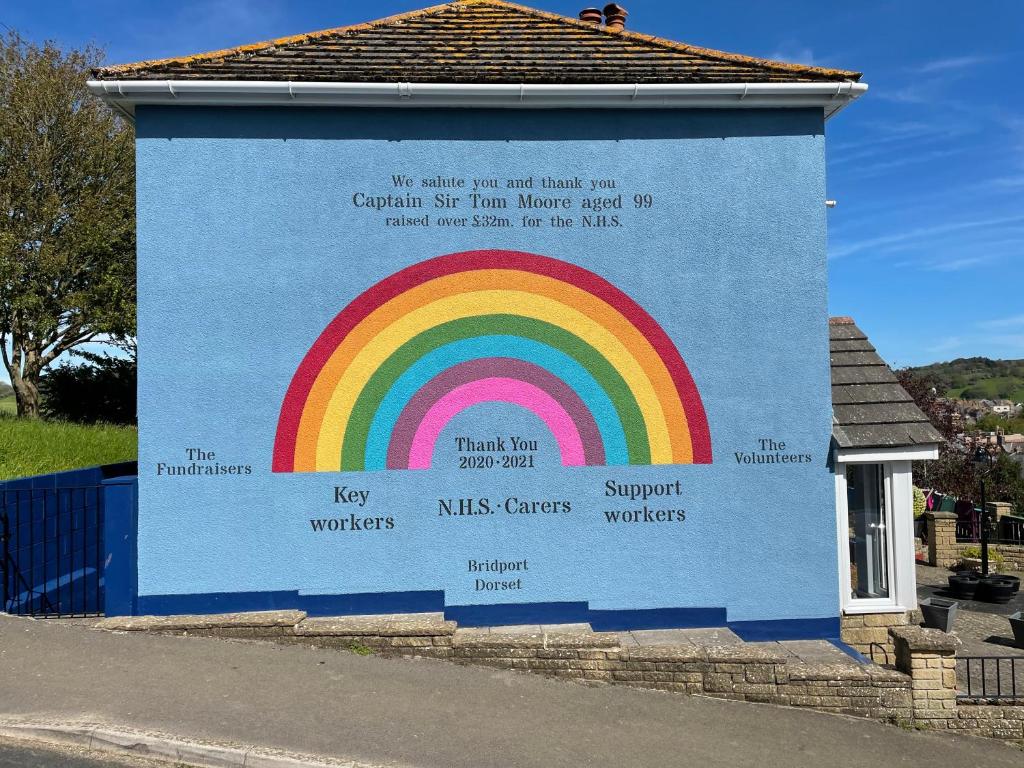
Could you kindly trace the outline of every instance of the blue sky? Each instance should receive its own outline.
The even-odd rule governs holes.
[[[853,5],[806,0],[686,2],[628,0],[628,28],[708,47],[798,62],[861,70],[871,88],[867,95],[827,123],[829,194],[839,205],[829,213],[830,311],[854,316],[892,366],[905,366],[974,355],[1024,359],[1024,111],[1019,74],[1024,68],[1024,4],[1018,0],[980,0],[967,4],[928,0],[865,0]],[[94,42],[106,47],[111,63],[192,53],[372,19],[430,4],[430,0],[351,2],[343,0],[182,0],[173,3],[102,0],[0,4],[0,22],[33,39],[51,38],[68,46]],[[586,2],[536,0],[534,7],[575,16]]]

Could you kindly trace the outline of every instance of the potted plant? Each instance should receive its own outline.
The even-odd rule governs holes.
[[[921,610],[925,627],[939,629],[947,633],[952,631],[953,626],[959,603],[955,601],[936,597],[931,597],[920,601],[919,606]]]
[[[961,571],[948,577],[949,590],[956,599],[967,600],[974,599],[975,593],[980,579],[980,575],[973,571]]]
[[[1004,604],[1010,601],[1015,593],[1015,584],[1011,579],[998,575],[993,574],[981,579],[975,593],[975,599],[980,601]]]
[[[1008,616],[1013,632],[1016,646],[1020,648],[1024,648],[1024,612],[1019,611]]]
[[[1012,583],[1013,587],[1014,594],[1019,593],[1020,585],[1020,581],[1019,577],[1013,575],[1007,574],[1000,574],[1001,578],[1008,581]]]
[[[981,564],[981,552],[980,547],[973,545],[962,548],[960,552],[960,561],[954,566],[955,570],[967,569],[980,570]],[[997,550],[990,550],[989,555],[989,565],[991,571],[996,572],[1003,570],[1005,563],[1005,557]]]

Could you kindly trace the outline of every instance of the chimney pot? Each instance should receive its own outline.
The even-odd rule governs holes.
[[[609,31],[617,32],[624,30],[626,17],[628,13],[624,7],[615,3],[609,3],[604,7],[603,11],[605,19],[605,29]]]
[[[602,13],[600,9],[591,7],[589,7],[582,10],[579,14],[579,19],[584,22],[592,24],[596,26],[601,24],[602,20]]]

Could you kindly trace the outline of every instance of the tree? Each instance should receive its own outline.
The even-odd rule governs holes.
[[[137,364],[134,345],[129,345],[127,358],[72,351],[71,356],[82,358],[87,363],[76,365],[65,362],[46,371],[40,380],[40,390],[43,396],[41,411],[46,418],[87,424],[106,423],[127,425],[136,423]]]
[[[978,497],[982,472],[974,463],[972,454],[958,438],[956,424],[953,418],[953,405],[949,400],[938,397],[934,379],[907,369],[896,371],[898,381],[946,440],[939,447],[939,458],[935,461],[914,463],[913,471],[920,484],[975,503],[981,503]],[[1006,455],[999,455],[994,463],[984,471],[989,501],[1008,501],[1014,504],[1018,513],[1024,509],[1024,483],[1016,463]]]
[[[103,52],[92,47],[64,52],[51,42],[36,46],[12,32],[0,39],[0,352],[15,392],[19,416],[39,416],[39,381],[44,368],[62,354],[100,336],[133,336],[135,325],[134,151],[132,129],[89,93],[85,84],[90,69],[101,64]]]
[[[938,392],[942,391],[940,381],[933,376],[921,374],[908,368],[898,370],[895,374],[899,383],[929,419],[934,427],[940,432],[947,441],[954,441],[956,434],[956,425],[954,419],[954,409],[952,403],[947,399],[939,397]]]
[[[914,475],[921,485],[938,489],[945,493],[961,498],[971,499],[977,492],[979,478],[971,458],[958,441],[956,425],[953,418],[954,409],[950,401],[939,396],[940,384],[936,377],[905,369],[895,371],[898,381],[946,441],[939,446],[939,457],[935,461],[915,462],[913,468]]]

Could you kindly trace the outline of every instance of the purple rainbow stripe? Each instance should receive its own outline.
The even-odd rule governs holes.
[[[410,400],[398,418],[388,447],[387,464],[388,469],[414,468],[411,461],[414,446],[422,424],[436,404],[451,392],[468,384],[486,379],[523,383],[542,393],[566,415],[582,447],[582,459],[575,464],[601,465],[605,463],[604,445],[596,421],[583,401],[566,383],[545,369],[533,363],[513,358],[492,357],[467,361],[451,367],[427,382]],[[500,387],[477,393],[484,396],[475,402],[499,401],[512,402],[528,407],[544,419],[532,406],[540,406],[537,398],[532,396],[531,405],[511,400],[506,396],[511,392]],[[516,393],[526,396],[522,389],[516,388]],[[476,403],[462,403],[462,409]],[[431,442],[430,453],[432,457],[433,446]]]
[[[435,445],[443,429],[457,414],[474,405],[487,402],[507,402],[519,405],[531,411],[544,421],[558,443],[563,466],[581,466],[586,463],[582,441],[570,416],[554,398],[535,386],[515,379],[494,377],[482,379],[464,384],[442,396],[429,410],[414,437],[409,459],[409,469],[430,469]]]

